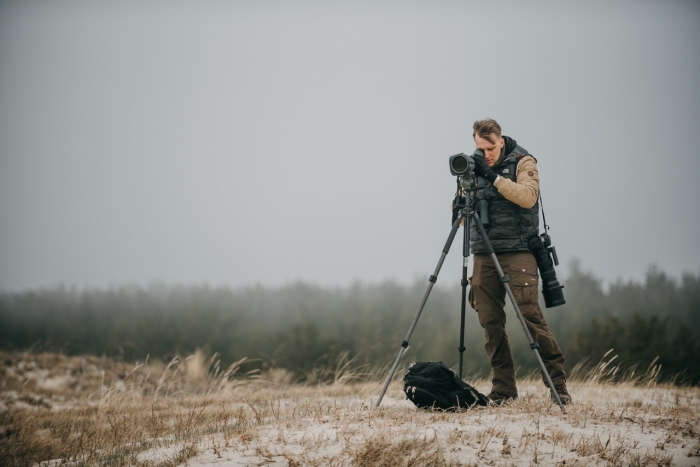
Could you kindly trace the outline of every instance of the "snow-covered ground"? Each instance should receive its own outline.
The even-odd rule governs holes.
[[[458,413],[420,411],[404,398],[399,382],[391,386],[380,408],[373,408],[382,382],[315,385],[291,385],[282,371],[253,379],[232,379],[211,374],[212,363],[201,355],[166,364],[128,365],[93,357],[71,358],[58,355],[2,354],[4,364],[0,384],[0,455],[29,464],[61,459],[65,461],[81,460],[90,465],[109,459],[123,465],[163,465],[218,466],[265,465],[293,466],[312,465],[661,465],[700,466],[700,389],[656,384],[610,384],[587,381],[571,381],[568,386],[575,401],[563,412],[549,400],[548,390],[537,380],[520,381],[520,399],[501,407],[475,408]],[[490,388],[486,381],[471,382],[484,393]]]
[[[416,409],[395,387],[380,409],[372,409],[376,395],[367,387],[357,388],[358,394],[333,397],[307,389],[296,394],[269,394],[268,407],[259,402],[246,408],[251,424],[234,437],[218,434],[204,436],[196,446],[197,454],[188,461],[190,465],[214,466],[269,465],[487,465],[700,465],[698,409],[700,402],[698,390],[572,384],[571,391],[576,400],[564,413],[548,400],[547,392],[541,385],[530,382],[521,388],[522,398],[506,407],[478,408],[459,413],[432,413]],[[155,449],[142,454],[144,459],[172,453]]]

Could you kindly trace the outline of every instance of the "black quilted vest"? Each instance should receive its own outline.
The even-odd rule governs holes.
[[[489,223],[484,226],[495,253],[530,251],[527,244],[527,240],[532,237],[538,235],[539,227],[539,201],[532,207],[527,210],[508,200],[500,194],[494,185],[478,176],[475,196],[477,200],[475,207],[479,212],[481,200],[485,199],[488,203]],[[530,155],[522,146],[516,145],[515,149],[506,155],[502,159],[492,170],[502,177],[515,181],[517,165],[524,156]],[[485,245],[474,222],[472,222],[470,231],[471,249],[472,253],[477,254],[487,253]]]

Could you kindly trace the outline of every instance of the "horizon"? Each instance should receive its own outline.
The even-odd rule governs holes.
[[[65,284],[59,283],[35,288],[19,289],[4,289],[0,287],[0,294],[15,295],[62,290],[79,293],[98,292],[127,291],[131,289],[142,291],[161,289],[171,290],[178,289],[199,289],[222,290],[234,292],[247,291],[257,289],[265,289],[276,291],[301,286],[330,291],[345,291],[357,287],[378,287],[388,285],[393,285],[403,288],[413,288],[428,284],[428,273],[425,277],[416,275],[412,280],[400,281],[394,278],[381,279],[372,281],[364,281],[358,278],[342,284],[320,283],[299,279],[277,284],[252,283],[246,284],[238,284],[195,282],[169,282],[154,280],[141,283],[131,282],[98,285],[90,284]],[[676,285],[681,285],[685,276],[700,278],[700,266],[697,271],[684,271],[679,275],[672,275],[651,263],[641,278],[627,278],[619,277],[607,280],[591,271],[581,267],[581,263],[577,258],[573,258],[567,267],[560,266],[556,267],[558,281],[565,286],[572,273],[574,268],[578,268],[577,272],[592,278],[600,285],[602,291],[607,294],[612,286],[627,284],[647,285],[649,274],[656,272],[663,275]],[[435,287],[450,288],[459,288],[461,279],[446,284],[439,275]]]

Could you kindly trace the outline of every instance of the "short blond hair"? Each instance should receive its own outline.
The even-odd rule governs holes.
[[[496,139],[500,139],[502,132],[501,127],[498,122],[491,118],[487,118],[482,120],[478,120],[474,122],[473,129],[474,130],[473,137],[474,137],[478,134],[482,138],[487,140],[492,143],[497,142],[493,140],[491,135],[495,133]]]

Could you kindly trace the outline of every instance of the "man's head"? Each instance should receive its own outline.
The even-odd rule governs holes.
[[[501,127],[495,120],[489,118],[476,121],[473,126],[474,131],[473,135],[477,149],[483,149],[485,156],[485,160],[489,167],[494,166],[501,156],[501,151],[505,144],[501,134]]]

